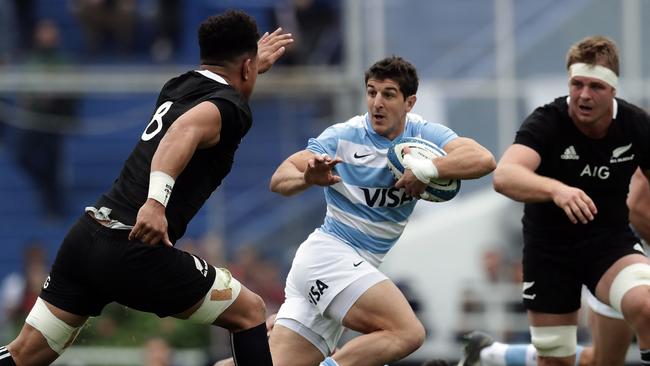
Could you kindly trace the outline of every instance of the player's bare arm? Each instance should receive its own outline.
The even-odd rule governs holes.
[[[541,163],[541,157],[535,150],[520,144],[513,144],[506,150],[495,171],[493,184],[496,191],[514,200],[522,202],[537,202],[552,201],[563,210],[572,223],[580,222],[584,224],[592,220],[597,212],[595,205],[591,198],[582,190],[565,184],[555,179],[539,175],[535,171]]]
[[[269,70],[272,66],[284,53],[286,49],[285,47],[293,42],[292,33],[282,33],[282,28],[277,28],[275,31],[269,34],[268,32],[264,33],[258,42],[258,74],[262,74]]]
[[[629,220],[635,229],[644,240],[649,241],[650,239],[650,170],[643,171],[639,168],[632,177],[627,202],[630,211],[629,214]]]
[[[474,179],[479,178],[493,171],[497,165],[494,157],[491,152],[471,138],[462,137],[458,137],[445,145],[444,149],[447,153],[446,156],[434,159],[434,163],[437,167],[439,177],[445,179]]]
[[[151,172],[160,171],[175,179],[180,175],[196,150],[213,146],[219,142],[221,127],[221,116],[218,109],[212,102],[202,102],[182,115],[173,123],[161,141],[153,157],[151,168]],[[163,244],[172,245],[167,232],[167,220],[165,216],[165,205],[154,199],[148,198],[138,212],[136,223],[129,236],[130,240],[139,240],[148,244],[156,244],[162,240]]]
[[[314,153],[308,150],[304,150],[294,154],[285,160],[277,169],[271,178],[270,187],[271,191],[287,196],[295,195],[305,190],[313,185],[326,186],[338,183],[341,179],[331,171],[335,165],[342,161],[338,158],[334,159],[328,156],[322,156]]]

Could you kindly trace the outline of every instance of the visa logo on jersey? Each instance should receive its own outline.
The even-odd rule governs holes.
[[[389,188],[368,188],[360,187],[364,194],[366,205],[370,207],[397,207],[403,204],[414,200],[414,198],[406,194],[404,190],[393,187]]]

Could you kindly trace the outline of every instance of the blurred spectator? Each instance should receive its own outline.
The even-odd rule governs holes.
[[[2,280],[0,287],[0,336],[0,343],[5,342],[13,338],[22,325],[23,321],[35,303],[48,272],[47,254],[45,248],[41,242],[35,241],[27,244],[23,250],[23,267],[21,272],[15,272],[10,274]]]
[[[35,16],[36,12],[35,7],[37,3],[33,0],[13,0],[15,5],[14,5],[16,28],[12,29],[12,33],[17,33],[17,45],[16,49],[19,57],[22,57],[24,52],[31,50],[34,44],[34,34],[36,26],[36,20]]]
[[[301,65],[324,65],[339,64],[341,60],[342,38],[341,22],[339,1],[317,0],[283,0],[278,2],[275,13],[276,20],[279,26],[293,34],[294,42],[288,49],[284,59],[288,64]]]
[[[238,279],[245,286],[262,297],[266,303],[267,313],[273,313],[277,311],[284,300],[284,283],[280,277],[280,272],[278,266],[261,258],[256,248],[249,246],[243,246],[237,250],[234,262],[227,266],[234,277]]]
[[[35,185],[40,195],[44,211],[48,219],[59,219],[64,212],[63,187],[61,176],[62,164],[62,151],[63,135],[77,126],[77,97],[60,93],[46,92],[35,92],[19,95],[17,99],[18,106],[22,113],[18,118],[21,128],[17,129],[15,150],[18,163]],[[69,62],[60,50],[60,35],[58,26],[53,20],[41,20],[36,24],[34,48],[26,58],[26,65],[36,71],[55,73],[65,67]]]
[[[173,366],[173,352],[171,347],[165,339],[160,337],[155,337],[150,339],[144,344],[143,365],[146,366]]]
[[[502,281],[506,272],[503,263],[503,257],[501,249],[497,248],[490,248],[483,252],[482,260],[483,268],[485,276],[486,281],[490,283],[496,283]]]
[[[182,23],[184,6],[180,0],[158,0],[154,18],[155,20],[156,32],[154,41],[152,43],[150,51],[153,60],[157,62],[166,62],[171,60],[176,52],[181,38],[182,30]]]
[[[14,0],[0,0],[0,66],[9,62],[16,46],[17,39],[15,29],[16,29]]]
[[[16,29],[14,0],[0,0],[0,67],[11,62],[15,50],[17,39],[15,29]],[[8,119],[6,109],[5,107],[8,102],[4,97],[4,95],[0,95],[0,148],[4,141],[6,128],[5,124]]]
[[[519,341],[528,342],[528,329],[525,320],[525,314],[520,297],[521,281],[521,270],[516,260],[509,258],[509,253],[504,253],[504,248],[510,247],[495,246],[486,248],[482,253],[481,260],[484,278],[480,281],[473,281],[469,283],[462,289],[461,312],[456,337],[460,341],[463,335],[470,331],[478,329],[490,332],[510,341]]]
[[[115,51],[122,56],[130,55],[134,42],[134,33],[137,17],[135,0],[72,0],[72,12],[76,14],[84,33],[86,52],[91,57],[112,55]]]

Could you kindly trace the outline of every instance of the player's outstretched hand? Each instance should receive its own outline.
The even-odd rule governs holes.
[[[304,172],[304,179],[306,183],[314,185],[327,186],[335,184],[342,180],[339,176],[333,174],[332,170],[334,166],[342,161],[340,158],[333,159],[326,155],[320,156],[316,155],[308,161],[306,169]]]
[[[258,42],[258,74],[261,74],[269,70],[273,65],[284,53],[287,45],[293,42],[292,33],[282,33],[282,28],[278,28],[272,33],[265,32]]]
[[[575,224],[579,222],[585,224],[593,220],[597,212],[597,208],[592,200],[583,190],[566,185],[562,185],[553,193],[553,202],[564,211],[571,222]]]
[[[167,230],[168,226],[167,220],[165,216],[165,207],[156,200],[149,198],[139,210],[137,216],[135,225],[129,234],[129,240],[138,240],[144,243],[154,245],[160,242],[165,245],[172,246]]]

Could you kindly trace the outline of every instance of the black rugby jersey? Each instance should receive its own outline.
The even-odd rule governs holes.
[[[252,119],[250,108],[242,96],[219,76],[209,71],[191,71],[172,79],[165,84],[159,95],[151,122],[147,125],[139,141],[126,161],[118,178],[108,192],[103,195],[96,204],[97,208],[104,206],[112,209],[111,218],[118,220],[125,224],[134,225],[138,211],[147,199],[151,161],[162,138],[171,125],[180,116],[193,107],[204,101],[210,101],[219,108],[222,119],[220,141],[214,146],[204,149],[197,149],[184,170],[177,178],[166,209],[169,239],[174,242],[183,235],[189,222],[229,172],[234,160],[234,155],[242,139],[251,127]]]
[[[526,203],[523,216],[524,231],[535,235],[552,236],[559,234],[571,236],[581,236],[595,234],[609,229],[625,227],[628,223],[628,210],[626,202],[631,176],[639,165],[644,169],[650,169],[650,118],[645,111],[621,99],[615,99],[615,116],[605,136],[599,139],[592,139],[580,132],[568,114],[567,96],[556,99],[551,103],[536,109],[523,123],[516,135],[515,143],[525,145],[537,151],[541,157],[541,163],[535,173],[556,179],[568,185],[582,189],[594,202],[598,212],[593,221],[587,224],[572,224],[562,209],[552,202]]]

